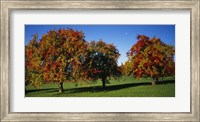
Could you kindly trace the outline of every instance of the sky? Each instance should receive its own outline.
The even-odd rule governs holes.
[[[38,38],[41,39],[42,35],[47,33],[49,30],[53,30],[66,29],[71,28],[79,31],[83,31],[85,35],[85,40],[89,42],[93,40],[98,41],[101,39],[107,43],[111,43],[115,45],[119,51],[121,55],[119,59],[118,60],[118,65],[125,62],[128,58],[127,59],[126,53],[132,46],[134,44],[137,42],[137,38],[136,38],[138,34],[143,35],[145,35],[151,38],[155,36],[161,39],[164,43],[175,46],[175,25],[25,25],[25,45],[27,45],[32,38],[34,34],[38,33]]]

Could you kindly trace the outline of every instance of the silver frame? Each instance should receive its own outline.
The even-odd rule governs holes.
[[[20,0],[1,0],[1,16],[1,29],[0,38],[1,36],[0,47],[1,52],[0,55],[0,74],[1,84],[0,91],[1,95],[0,108],[0,120],[4,122],[9,121],[200,121],[200,80],[199,82],[200,56],[199,54],[200,50],[200,33],[199,29],[200,25],[200,0],[185,0],[165,1],[161,0],[153,1],[155,0],[141,1],[130,1],[132,0],[124,1],[120,0],[116,1],[108,1],[104,0],[98,1],[95,0],[91,1],[86,0],[82,1],[56,0],[37,1],[29,0],[24,1]],[[101,10],[116,9],[120,10],[125,9],[130,10],[153,10],[157,9],[176,10],[190,10],[191,20],[191,32],[190,49],[191,55],[190,59],[191,63],[190,65],[191,71],[191,100],[191,112],[183,113],[136,113],[138,112],[130,113],[80,113],[32,113],[24,113],[10,112],[9,109],[9,87],[9,60],[10,54],[9,43],[10,30],[9,26],[10,22],[9,15],[11,10],[16,10],[14,9],[23,10],[31,10],[38,9],[45,10],[52,9],[50,10],[77,9],[97,9]]]

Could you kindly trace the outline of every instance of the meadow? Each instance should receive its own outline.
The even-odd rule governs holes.
[[[106,85],[106,89],[102,89],[102,83],[100,80],[95,83],[85,84],[87,83],[77,84],[68,82],[64,82],[63,86],[64,88],[64,93],[59,93],[58,90],[58,85],[55,83],[49,83],[42,86],[43,87],[36,88],[32,86],[26,86],[26,92],[25,97],[175,97],[175,79],[174,77],[170,77],[160,78],[156,85],[154,86],[151,85],[151,78],[142,78],[138,80],[137,78],[122,76],[119,80],[112,78],[108,81],[111,83],[107,84]]]

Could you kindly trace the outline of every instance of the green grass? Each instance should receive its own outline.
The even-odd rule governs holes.
[[[46,84],[40,88],[36,88],[31,86],[27,86],[26,88],[27,90],[26,97],[175,97],[175,78],[173,77],[168,77],[161,79],[159,79],[159,82],[154,86],[151,85],[151,79],[149,78],[145,78],[138,80],[134,78],[128,77],[123,77],[119,79],[119,81],[112,78],[109,82],[110,82],[110,84],[106,84],[106,89],[104,90],[103,91],[101,81],[97,81],[97,83],[93,84],[79,84],[69,83],[65,82],[63,85],[64,89],[64,93],[58,93],[58,88],[57,84],[53,83]]]

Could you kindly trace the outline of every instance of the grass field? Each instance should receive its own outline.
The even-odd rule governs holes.
[[[58,88],[57,84],[53,83],[46,84],[40,88],[36,88],[31,86],[26,86],[27,91],[25,95],[27,97],[175,97],[175,78],[173,77],[168,77],[161,79],[159,79],[159,82],[154,86],[151,85],[151,79],[149,78],[145,78],[138,80],[134,78],[130,77],[123,77],[118,80],[113,79],[109,80],[110,84],[106,84],[106,89],[104,90],[103,91],[101,81],[97,81],[97,83],[93,84],[79,84],[69,83],[65,82],[63,85],[64,89],[64,93],[58,93]]]

